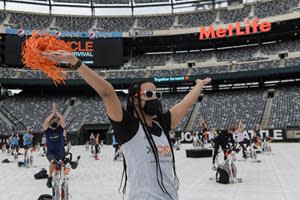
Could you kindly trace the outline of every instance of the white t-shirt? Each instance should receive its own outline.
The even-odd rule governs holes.
[[[235,132],[233,136],[235,140],[235,141],[239,143],[239,142],[243,142],[244,140],[244,134],[241,132]]]
[[[132,135],[124,140],[125,142],[120,141],[122,151],[127,165],[128,189],[127,200],[172,200],[167,194],[163,192],[158,183],[155,158],[142,126],[139,121],[133,118],[130,113],[123,111],[124,115],[122,122],[112,122],[115,133],[117,139],[123,140],[124,135]],[[170,145],[163,129],[155,122],[154,122],[158,128],[162,129],[159,136],[152,134],[153,139],[158,151],[161,170],[163,178],[163,183],[166,189],[171,196],[173,200],[178,200],[178,194],[176,189],[173,169],[172,154]],[[167,115],[170,122],[170,111]],[[159,180],[160,178],[160,174],[158,174]]]
[[[167,194],[163,193],[157,181],[156,169],[156,165],[154,156],[151,150],[148,140],[147,140],[143,129],[141,125],[136,135],[129,141],[121,146],[121,149],[124,155],[126,161],[127,167],[129,190],[128,195],[128,200],[169,200],[170,198]],[[160,137],[153,135],[153,138],[159,153],[160,164],[163,175],[163,183],[169,194],[173,195],[173,200],[178,200],[177,191],[174,184],[173,168],[172,163],[172,156],[170,147],[166,137],[163,132]]]
[[[208,135],[208,137],[209,141],[215,138],[216,136],[216,132],[214,132],[210,131]]]

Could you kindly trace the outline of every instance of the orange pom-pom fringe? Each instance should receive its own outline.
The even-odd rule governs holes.
[[[66,78],[62,68],[56,63],[42,56],[40,52],[51,52],[60,50],[64,50],[68,52],[72,52],[71,46],[64,41],[56,38],[55,36],[48,33],[42,33],[37,31],[33,31],[31,36],[23,43],[22,50],[22,60],[24,65],[34,70],[40,70],[45,73],[48,77],[52,78],[55,84],[64,82],[65,78]]]

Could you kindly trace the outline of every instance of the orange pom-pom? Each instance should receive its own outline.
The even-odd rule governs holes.
[[[64,82],[65,76],[61,67],[56,63],[42,56],[40,52],[51,52],[60,50],[64,50],[68,52],[72,52],[71,46],[64,41],[58,39],[54,36],[48,33],[40,33],[37,31],[33,31],[31,36],[23,43],[22,52],[22,60],[24,65],[34,70],[40,70],[46,74],[51,78],[52,78],[55,84],[59,83]]]

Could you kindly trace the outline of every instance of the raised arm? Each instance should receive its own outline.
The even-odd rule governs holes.
[[[42,125],[43,130],[46,130],[48,127],[48,125],[50,121],[55,115],[55,114],[53,111],[44,121]]]
[[[240,120],[238,126],[239,131],[244,131],[245,127],[245,126],[242,121],[243,120]]]
[[[205,128],[207,128],[207,124],[204,118],[205,117],[200,116],[200,125],[203,124]]]
[[[64,116],[57,111],[56,112],[55,114],[60,118],[60,124],[64,129],[65,127],[65,120]]]
[[[84,64],[82,62],[82,64],[78,66],[77,70],[80,76],[99,94],[103,101],[108,115],[113,121],[118,121],[116,122],[122,121],[123,116],[121,103],[112,85],[107,81],[103,78],[99,76],[99,75]],[[67,62],[71,64],[73,66],[77,64],[79,60],[71,53],[70,53],[63,51],[55,51],[57,52],[47,53],[43,52],[42,55],[50,60],[51,60],[57,63]]]
[[[54,102],[53,101],[52,108],[52,113],[56,113],[57,111],[56,103]]]
[[[203,80],[196,80],[196,84],[194,88],[184,97],[184,99],[175,105],[170,109],[171,117],[171,129],[174,129],[176,126],[183,118],[186,114],[188,110],[197,100],[202,90],[202,87],[210,82],[212,80],[209,78],[207,78]]]
[[[242,120],[239,120],[238,128],[241,128],[242,126]]]

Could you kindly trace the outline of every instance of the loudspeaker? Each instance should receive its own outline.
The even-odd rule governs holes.
[[[284,58],[288,57],[288,53],[279,53],[279,57],[280,59],[284,59]]]
[[[211,149],[187,149],[186,152],[186,157],[195,158],[208,157],[212,157],[212,154],[213,150]]]
[[[188,62],[190,63],[186,63],[188,64],[188,68],[193,68],[191,67],[195,66],[195,62]]]

